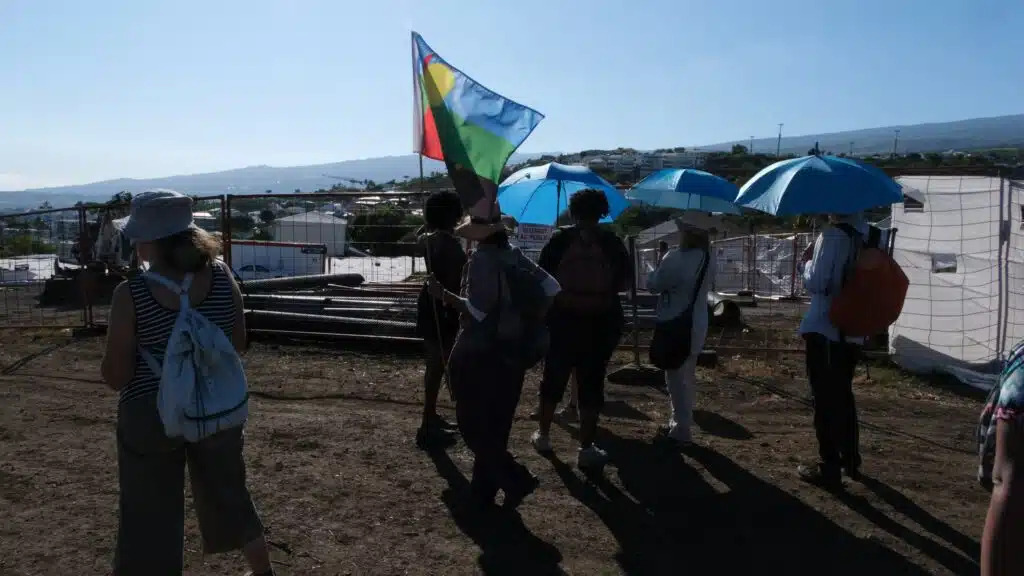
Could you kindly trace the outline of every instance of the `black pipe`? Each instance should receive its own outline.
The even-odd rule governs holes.
[[[248,292],[252,292],[289,289],[295,289],[307,287],[325,287],[330,284],[335,284],[343,286],[360,286],[366,281],[361,274],[327,274],[289,277],[246,281],[245,286]]]

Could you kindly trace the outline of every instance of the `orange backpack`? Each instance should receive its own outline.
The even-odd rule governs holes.
[[[555,277],[561,288],[554,304],[566,310],[582,313],[600,313],[610,308],[613,301],[614,290],[612,265],[600,237],[596,237],[588,241],[577,231],[568,232],[574,234],[558,265]]]
[[[840,292],[833,299],[829,313],[830,320],[843,336],[858,337],[872,337],[883,333],[899,318],[909,286],[909,279],[901,268],[880,245],[881,230],[870,226],[867,242],[863,241],[863,236],[851,226],[843,224],[838,226],[858,245],[851,266],[847,267]]]

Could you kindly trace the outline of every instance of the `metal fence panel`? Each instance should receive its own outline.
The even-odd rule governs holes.
[[[423,225],[423,193],[351,192],[326,194],[269,194],[226,197],[225,259],[243,281],[323,274],[335,275],[312,285],[279,286],[246,295],[249,327],[258,332],[290,333],[317,332],[372,338],[415,338],[416,303],[426,263],[417,246],[417,232]],[[355,282],[343,275],[359,275],[364,282]]]
[[[45,210],[0,216],[0,327],[79,327],[85,324],[84,303],[80,293],[82,212],[79,208]]]

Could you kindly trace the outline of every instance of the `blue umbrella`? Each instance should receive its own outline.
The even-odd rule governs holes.
[[[735,201],[737,205],[779,216],[809,214],[853,214],[870,208],[902,202],[902,194],[900,186],[880,169],[852,159],[823,155],[812,155],[805,157],[780,161],[763,169],[742,187]]]
[[[587,167],[550,163],[544,165],[522,169],[509,176],[499,187],[498,198],[503,213],[510,215],[520,223],[529,224],[556,225],[558,216],[568,211],[568,199],[574,192],[587,188],[594,188],[604,192],[610,206],[610,214],[601,222],[611,222],[630,205],[620,191]]]
[[[693,169],[663,169],[649,175],[638,183],[626,194],[626,198],[645,204],[667,208],[729,214],[740,214],[739,208],[733,203],[739,187],[725,179],[710,173]]]

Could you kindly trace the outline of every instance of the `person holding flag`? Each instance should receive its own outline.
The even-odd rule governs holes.
[[[466,215],[456,234],[479,246],[468,259],[459,292],[446,287],[435,274],[427,282],[428,295],[460,313],[461,328],[446,366],[456,404],[457,421],[464,441],[475,456],[469,496],[473,505],[482,510],[490,509],[499,490],[505,493],[504,507],[513,508],[538,487],[537,479],[508,452],[508,442],[526,371],[540,360],[547,349],[545,314],[559,288],[558,283],[509,242],[509,222],[503,219],[497,197],[498,181],[509,158],[543,118],[542,114],[488,90],[443,60],[416,32],[412,33],[414,100],[414,151],[422,156],[444,162]]]

